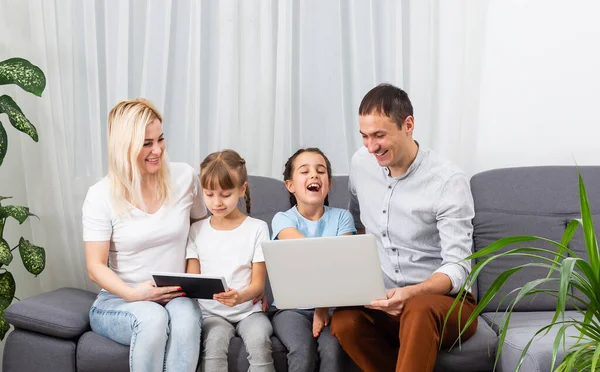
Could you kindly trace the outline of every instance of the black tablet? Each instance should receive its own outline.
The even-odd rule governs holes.
[[[154,282],[157,287],[170,286],[180,286],[187,297],[199,299],[213,299],[214,294],[227,291],[227,285],[224,277],[204,275],[202,274],[177,273],[159,272],[151,272]]]

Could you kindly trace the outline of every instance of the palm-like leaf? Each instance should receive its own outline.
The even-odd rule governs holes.
[[[556,308],[552,321],[547,325],[539,329],[526,345],[517,366],[518,372],[533,341],[538,337],[545,335],[554,327],[559,328],[553,343],[552,358],[552,369],[557,364],[559,349],[565,348],[568,329],[575,328],[580,335],[572,339],[573,343],[563,361],[557,366],[556,371],[590,370],[595,371],[600,365],[600,256],[588,200],[583,179],[579,173],[579,186],[581,219],[572,220],[567,226],[560,242],[536,236],[519,236],[502,238],[466,258],[468,260],[480,259],[467,278],[466,284],[473,284],[486,266],[498,259],[505,257],[524,256],[535,259],[539,262],[523,264],[509,269],[500,274],[490,286],[465,324],[460,326],[459,338],[492,300],[510,277],[524,268],[536,267],[547,269],[547,275],[543,278],[533,280],[511,291],[501,299],[501,304],[511,298],[500,322],[498,349],[496,355],[495,368],[501,352],[512,313],[515,305],[525,298],[543,293],[553,296],[557,299]],[[580,257],[567,246],[579,227],[583,229],[587,260]],[[503,248],[516,244],[528,243],[535,241],[547,242],[556,247],[556,251],[547,249],[528,247],[515,248],[498,253]],[[565,312],[567,304],[583,315],[583,320],[565,319]],[[446,317],[445,326],[449,315],[456,306],[462,307],[464,303],[464,288],[459,292]],[[558,289],[545,289],[541,287],[545,283],[558,281]],[[574,296],[571,289],[578,289],[584,296]],[[559,273],[558,278],[552,273]]]

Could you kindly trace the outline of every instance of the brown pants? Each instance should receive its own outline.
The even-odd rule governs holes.
[[[364,372],[385,372],[389,371],[416,372],[434,371],[440,340],[442,347],[449,347],[457,340],[459,332],[458,305],[452,312],[443,335],[441,335],[445,317],[455,298],[447,295],[423,295],[409,299],[400,316],[393,316],[381,311],[359,307],[337,308],[332,316],[330,329],[332,334],[338,338],[344,350]],[[475,308],[477,302],[469,292],[465,300],[460,322],[462,328]],[[461,337],[462,342],[471,337],[476,331],[478,321],[474,321]]]

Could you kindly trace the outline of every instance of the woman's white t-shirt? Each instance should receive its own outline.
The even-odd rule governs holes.
[[[184,163],[170,163],[170,171],[172,182],[172,197],[170,201],[163,204],[157,212],[151,215],[134,207],[126,217],[116,218],[111,201],[108,176],[89,188],[82,210],[83,218],[83,241],[96,242],[110,241],[109,256],[109,266],[126,284],[135,285],[151,279],[149,272],[153,271],[176,272],[185,272],[186,262],[186,246],[190,225],[190,218],[203,218],[207,213],[204,202],[199,178],[192,167]]]
[[[264,258],[261,243],[270,239],[268,225],[263,221],[248,216],[241,225],[232,230],[215,230],[210,224],[210,218],[196,222],[191,226],[186,258],[196,258],[200,260],[201,274],[220,276],[225,277],[228,287],[240,291],[248,287],[251,282],[252,268],[252,262],[264,262]],[[262,311],[260,302],[253,304],[251,300],[232,307],[226,306],[215,300],[198,300],[202,309],[204,317],[218,315],[232,322],[238,322],[253,313]]]

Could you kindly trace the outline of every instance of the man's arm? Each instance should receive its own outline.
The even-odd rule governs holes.
[[[472,235],[473,231],[472,220],[474,216],[474,205],[467,174],[460,173],[453,176],[446,182],[440,196],[436,211],[437,227],[440,238],[442,265],[435,273],[445,274],[451,280],[451,289],[446,293],[451,294],[457,294],[464,285],[471,268],[470,262],[465,260],[472,252]]]

